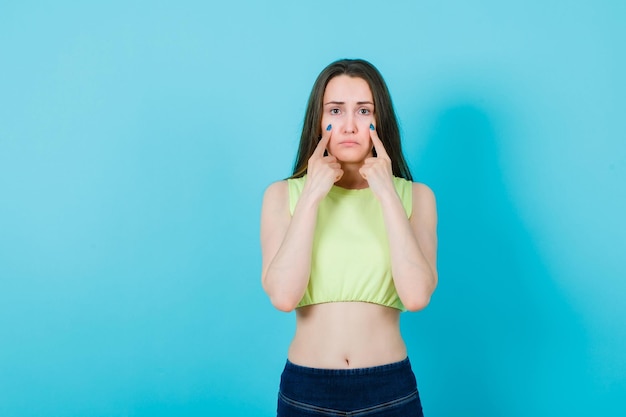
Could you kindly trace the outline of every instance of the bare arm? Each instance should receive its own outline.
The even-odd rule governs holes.
[[[436,267],[437,238],[436,234],[437,220],[435,198],[431,190],[425,184],[413,183],[413,205],[412,216],[408,220],[398,194],[390,194],[380,199],[390,247],[393,280],[400,298],[407,309],[411,311],[421,310],[427,306],[436,287],[438,278]]]
[[[343,174],[339,164],[333,156],[324,156],[324,151],[330,138],[330,130],[327,131],[309,161],[307,178],[302,192],[294,210],[293,217],[289,212],[288,182],[283,181],[272,184],[267,190],[264,197],[261,220],[262,276],[263,287],[275,307],[282,311],[292,311],[303,297],[310,275],[312,248],[319,203],[326,195],[332,186]]]
[[[286,180],[272,184],[266,191],[263,204],[261,223],[262,273],[262,284],[272,303],[276,308],[282,311],[289,311],[293,310],[303,295],[309,280],[312,245],[318,205],[315,201],[300,199],[296,207],[293,217],[289,214],[289,206],[288,185]]]

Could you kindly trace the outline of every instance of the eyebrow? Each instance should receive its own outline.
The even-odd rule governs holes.
[[[330,101],[324,104],[325,106],[331,104],[340,105],[344,105],[345,103],[346,102],[338,101]],[[366,104],[374,105],[374,103],[369,101],[359,101],[358,100],[357,105],[361,105]]]

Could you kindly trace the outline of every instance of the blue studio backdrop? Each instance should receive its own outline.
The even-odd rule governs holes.
[[[626,79],[626,7],[624,1],[331,1],[310,2],[88,1],[0,1],[0,416],[273,416],[279,379],[294,326],[294,315],[275,311],[260,287],[259,214],[265,186],[290,174],[309,91],[318,72],[335,58],[360,57],[375,63],[388,82],[401,124],[405,151],[416,180],[429,184],[438,196],[440,284],[427,310],[402,315],[402,325],[427,416],[626,416],[626,220]]]

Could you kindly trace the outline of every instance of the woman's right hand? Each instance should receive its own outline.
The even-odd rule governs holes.
[[[311,257],[319,204],[327,194],[335,182],[343,176],[343,171],[336,158],[330,155],[324,157],[331,135],[330,126],[324,133],[308,162],[308,170],[303,191],[291,215],[289,209],[289,188],[288,181],[280,181],[273,184],[265,191],[261,220],[262,274],[262,283],[273,305],[281,311],[291,311],[296,307],[306,291],[311,271]]]
[[[340,180],[344,173],[339,163],[336,158],[327,152],[327,146],[330,140],[332,133],[332,127],[330,124],[323,134],[317,146],[312,155],[308,160],[307,177],[303,192],[308,194],[316,200],[323,199],[335,183]]]

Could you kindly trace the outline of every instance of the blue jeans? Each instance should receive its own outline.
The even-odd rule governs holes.
[[[277,417],[326,416],[411,417],[423,417],[422,409],[415,377],[408,358],[399,362],[369,368],[347,369],[321,369],[299,366],[288,361],[282,374],[279,393]]]

